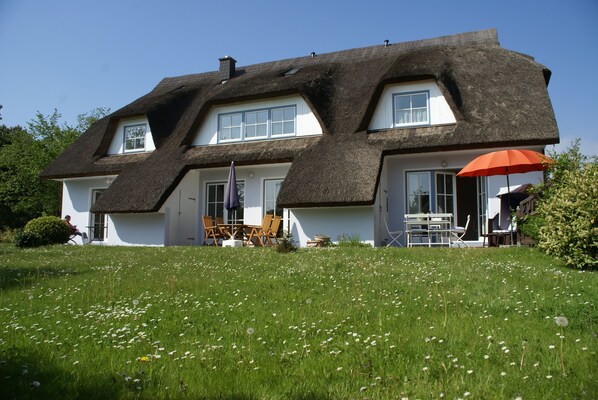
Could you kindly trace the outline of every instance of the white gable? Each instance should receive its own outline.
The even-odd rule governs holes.
[[[394,128],[393,103],[393,96],[397,94],[419,92],[427,92],[429,95],[429,125],[435,125],[452,124],[456,123],[456,119],[438,86],[432,79],[428,81],[420,81],[411,83],[407,83],[387,85],[383,91],[379,102],[368,127],[368,130],[377,130]]]
[[[110,155],[138,152],[150,152],[156,149],[151,132],[151,128],[147,119],[144,115],[143,117],[139,117],[124,119],[119,121],[116,131],[114,135],[107,154]],[[124,133],[126,127],[135,126],[141,126],[145,124],[145,144],[144,149],[129,151],[125,151],[124,144]]]
[[[196,146],[211,145],[218,144],[218,125],[219,115],[240,112],[290,106],[294,106],[296,110],[296,133],[291,137],[296,137],[322,134],[322,129],[317,119],[307,104],[302,97],[298,95],[283,97],[269,100],[253,101],[213,107],[209,112],[206,118],[196,134],[192,145]]]

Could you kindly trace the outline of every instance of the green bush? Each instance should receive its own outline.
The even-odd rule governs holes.
[[[0,243],[13,243],[16,235],[17,231],[16,229],[12,229],[8,227],[0,231]]]
[[[537,211],[537,218],[530,224],[537,229],[538,247],[549,254],[563,259],[567,265],[577,268],[596,268],[598,264],[598,162],[594,160],[583,165],[576,171],[567,170],[562,173],[560,180],[550,187],[549,194],[538,202]]]
[[[360,238],[358,234],[352,234],[350,235],[344,234],[337,236],[338,242],[338,246],[341,247],[371,247],[371,245],[364,242],[361,242]]]
[[[66,243],[69,239],[70,235],[70,229],[59,217],[51,216],[44,216],[32,220],[27,223],[23,231],[36,233],[35,234],[39,237],[40,245],[45,245]]]
[[[14,242],[16,247],[23,248],[37,247],[40,246],[41,241],[39,236],[35,233],[30,231],[18,231],[14,236]]]
[[[297,250],[297,246],[294,244],[294,240],[291,233],[289,232],[285,232],[282,237],[278,239],[275,247],[277,252],[280,253],[289,253],[294,252]]]

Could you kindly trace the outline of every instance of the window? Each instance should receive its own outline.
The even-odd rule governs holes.
[[[242,113],[236,113],[234,114],[220,115],[219,132],[219,141],[232,141],[241,139],[241,131]]]
[[[455,214],[455,175],[451,173],[436,172],[436,213],[448,213]]]
[[[249,112],[245,113],[245,138],[248,139],[263,138],[267,137],[268,131],[268,111],[266,110],[261,111]]]
[[[90,234],[90,241],[103,241],[107,236],[106,214],[94,213],[90,213],[90,222],[89,226]],[[105,189],[93,189],[91,196],[91,205],[95,204]]]
[[[296,109],[295,105],[287,107],[281,107],[247,111],[235,113],[219,115],[218,136],[218,143],[238,141],[275,138],[275,137],[290,136],[295,135]]]
[[[430,213],[430,196],[431,190],[430,173],[426,171],[427,172],[407,172],[407,199],[408,205],[407,209],[409,214],[424,213]]]
[[[208,183],[206,187],[206,201],[205,214],[213,218],[218,217],[222,217],[226,223],[231,223],[233,219],[237,223],[243,223],[244,217],[244,193],[245,183],[242,181],[237,181],[237,187],[239,196],[240,206],[232,215],[228,215],[228,211],[224,207],[224,195],[226,182]]]
[[[487,177],[477,177],[477,187],[478,209],[478,225],[480,234],[487,234],[487,210],[488,198],[487,194],[488,190],[488,184]]]
[[[124,152],[145,150],[146,124],[140,124],[136,125],[124,126]]]
[[[424,91],[422,92],[417,92],[401,94],[396,94],[393,96],[394,116],[394,126],[426,125],[429,124],[429,91]]]
[[[276,109],[272,110],[272,136],[291,135],[295,133],[295,107],[289,107],[285,108]]]
[[[264,214],[271,214],[283,217],[283,209],[278,207],[277,208],[276,200],[282,184],[283,179],[269,179],[264,181]]]

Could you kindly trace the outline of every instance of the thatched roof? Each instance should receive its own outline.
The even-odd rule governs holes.
[[[501,48],[494,29],[414,42],[375,46],[238,67],[233,78],[221,85],[219,71],[163,79],[151,92],[96,123],[42,173],[44,178],[62,178],[119,173],[118,177],[93,207],[95,212],[116,213],[157,211],[189,169],[227,166],[233,160],[238,166],[292,161],[292,165],[280,191],[278,202],[283,207],[300,207],[373,204],[383,157],[389,154],[430,152],[457,149],[489,148],[511,145],[549,144],[558,142],[558,130],[546,88],[551,72],[530,57]],[[302,95],[322,126],[323,136],[247,143],[194,147],[189,146],[212,106],[242,101],[277,97],[292,94]],[[385,84],[422,80],[435,79],[458,121],[451,125],[366,132]],[[146,114],[157,149],[150,154],[106,156],[119,119]],[[295,74],[286,77],[284,73],[292,68],[300,68]]]

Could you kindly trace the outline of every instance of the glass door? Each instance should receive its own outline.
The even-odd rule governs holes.
[[[488,201],[487,190],[487,177],[477,177],[477,187],[478,209],[478,227],[480,236],[487,233],[487,205]]]
[[[456,208],[455,206],[456,202],[455,173],[437,172],[436,175],[436,213],[451,213],[456,222],[456,217],[455,212]]]
[[[103,241],[107,237],[106,224],[106,215],[99,213],[90,213],[90,241]],[[95,204],[105,189],[93,189],[92,194],[91,205]]]

